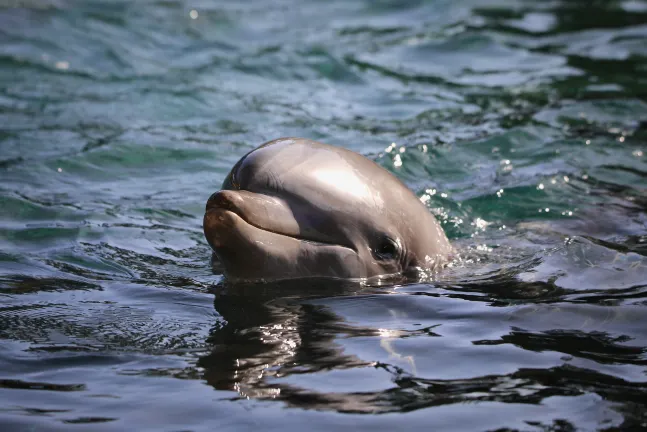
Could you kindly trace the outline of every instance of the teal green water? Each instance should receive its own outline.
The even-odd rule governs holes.
[[[23,0],[0,3],[0,423],[2,430],[404,430],[640,430],[647,425],[647,1],[420,0],[235,2]],[[289,293],[268,288],[239,293],[217,291],[223,276],[213,269],[201,226],[204,204],[240,156],[265,141],[283,136],[301,136],[349,148],[372,158],[404,180],[437,216],[461,255],[437,281],[366,291],[303,283]]]

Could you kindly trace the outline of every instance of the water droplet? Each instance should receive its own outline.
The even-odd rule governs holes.
[[[490,223],[480,218],[478,218],[471,224],[477,227],[477,229],[479,229],[484,230]]]
[[[540,183],[537,187],[538,190],[543,190],[545,187],[543,183]]]
[[[198,18],[199,16],[198,11],[194,9],[195,10],[191,10],[189,14],[191,18],[192,19],[194,20]]]

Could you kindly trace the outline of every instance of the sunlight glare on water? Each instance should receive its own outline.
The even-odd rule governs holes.
[[[533,0],[297,1],[20,1],[0,2],[0,430],[304,430],[639,430],[647,428],[647,211],[647,1]],[[203,206],[241,156],[263,142],[283,136],[299,136],[349,148],[371,158],[400,177],[438,218],[457,250],[454,262],[433,281],[360,290],[337,283],[300,282],[290,289],[249,287],[238,290],[226,286],[202,233]]]

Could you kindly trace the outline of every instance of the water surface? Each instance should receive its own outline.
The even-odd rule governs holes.
[[[389,1],[195,1],[97,2],[25,0],[0,5],[0,424],[3,430],[329,430],[338,427],[368,430],[636,430],[647,426],[647,1]],[[437,216],[461,255],[436,281],[375,289],[304,283],[286,290],[229,290],[211,266],[201,226],[203,206],[239,157],[262,142],[282,136],[302,136],[349,148],[372,158],[405,181]]]

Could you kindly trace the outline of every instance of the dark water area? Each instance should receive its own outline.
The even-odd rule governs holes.
[[[479,0],[391,1],[123,1],[22,0],[0,2],[0,430],[333,430],[505,430],[546,431],[647,430],[647,1],[499,1]],[[356,150],[398,175],[439,218],[460,256],[434,281],[371,289],[305,281],[290,287],[227,287],[217,267],[213,270],[201,227],[204,204],[242,154],[265,141],[283,136],[301,136]]]

